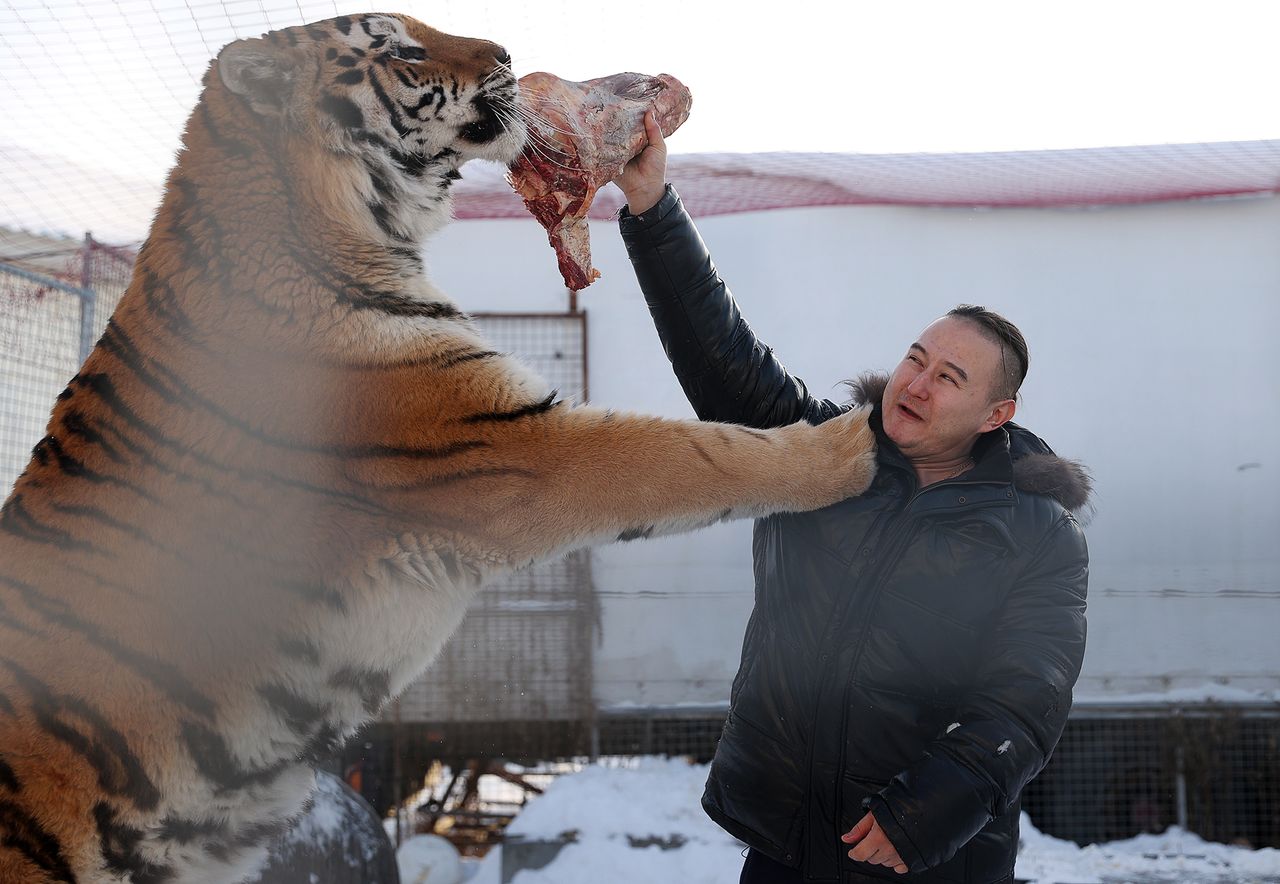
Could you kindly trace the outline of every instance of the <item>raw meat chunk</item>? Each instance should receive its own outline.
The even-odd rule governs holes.
[[[587,213],[598,189],[613,179],[646,145],[643,115],[652,106],[665,137],[686,121],[691,104],[690,91],[673,76],[622,73],[583,82],[566,81],[545,72],[527,74],[519,80],[520,99],[531,133],[525,150],[510,168],[510,181],[534,216],[548,232],[566,287],[578,292],[599,277],[599,271],[592,267]]]

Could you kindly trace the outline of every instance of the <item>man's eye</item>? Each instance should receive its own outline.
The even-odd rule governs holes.
[[[421,47],[412,46],[394,45],[389,51],[391,56],[398,59],[416,61],[422,61],[426,59],[426,55],[425,50]]]

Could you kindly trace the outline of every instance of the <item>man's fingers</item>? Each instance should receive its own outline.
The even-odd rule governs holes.
[[[848,852],[848,856],[858,862],[881,865],[892,869],[900,874],[906,872],[907,868],[890,843],[868,838]]]
[[[858,862],[869,863],[873,863],[873,858],[878,852],[876,847],[864,841],[848,852],[848,856],[852,859]]]
[[[892,848],[877,852],[880,859],[876,859],[876,863],[885,867],[894,868],[902,864],[901,859]]]
[[[854,843],[863,839],[870,833],[874,825],[874,816],[868,813],[848,832],[842,836],[842,840],[848,843]]]
[[[850,831],[840,838],[847,844],[854,844],[853,849],[848,851],[848,856],[854,861],[885,866],[900,874],[905,874],[908,870],[893,844],[877,824],[873,814],[867,813]]]
[[[894,851],[884,838],[877,833],[869,836],[860,841],[848,854],[854,861],[876,864],[883,864],[887,858],[894,855]],[[877,860],[878,855],[881,859]]]
[[[656,112],[653,108],[649,108],[645,114],[644,120],[646,133],[649,143],[658,147],[662,147],[664,143],[664,137],[656,118]]]

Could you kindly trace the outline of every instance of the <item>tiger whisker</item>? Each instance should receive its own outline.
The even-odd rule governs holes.
[[[512,108],[526,123],[530,124],[531,130],[535,129],[541,132],[549,131],[556,132],[574,137],[582,135],[581,131],[576,128],[572,129],[567,129],[556,126],[543,115],[529,107],[516,104]]]
[[[531,129],[530,136],[526,144],[526,150],[537,156],[549,165],[568,171],[576,171],[574,167],[563,162],[561,158],[567,158],[566,154],[552,143],[544,140]]]

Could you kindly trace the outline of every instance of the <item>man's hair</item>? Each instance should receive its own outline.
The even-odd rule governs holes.
[[[1001,350],[1001,365],[1000,376],[993,392],[997,399],[1015,399],[1029,368],[1028,348],[1024,336],[1014,324],[1000,314],[978,305],[960,304],[945,315],[964,318],[975,324],[992,342],[998,344]]]

